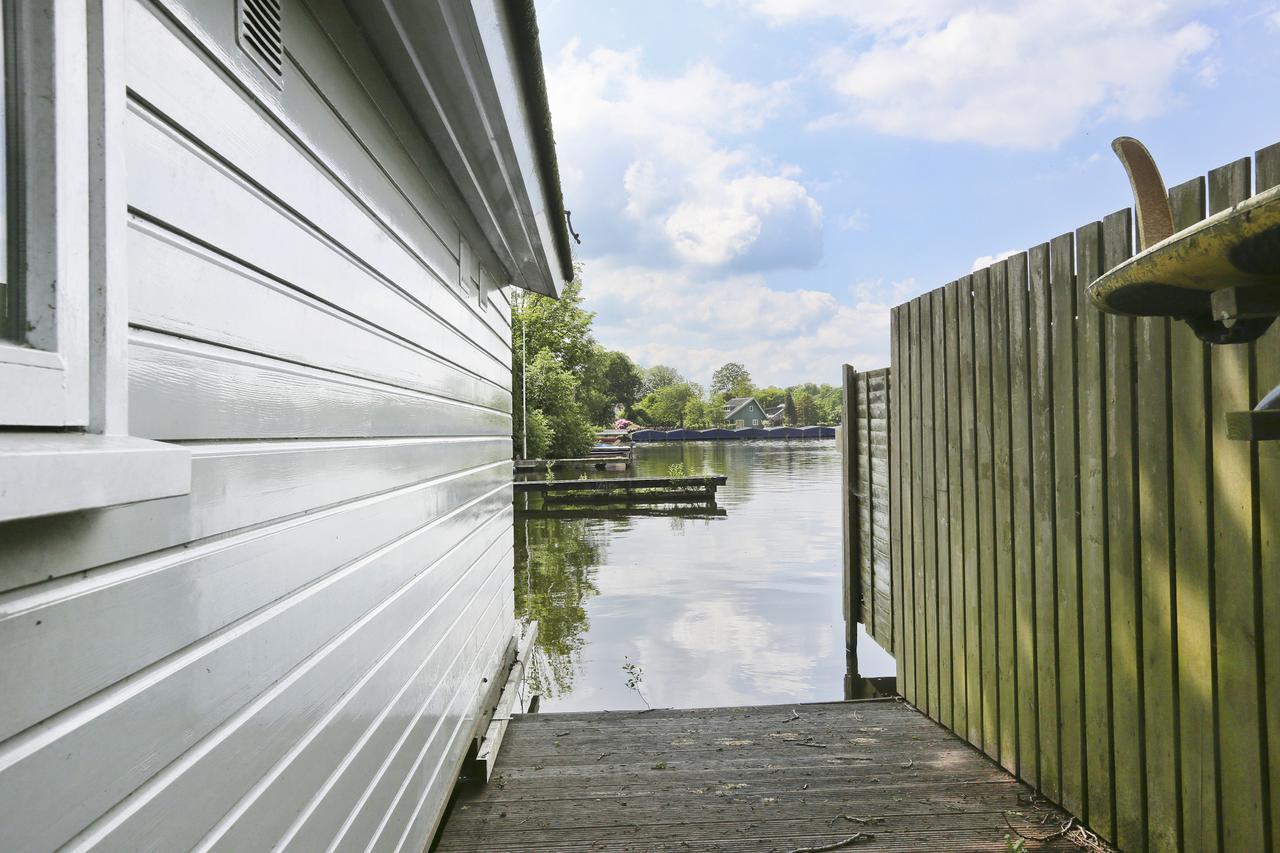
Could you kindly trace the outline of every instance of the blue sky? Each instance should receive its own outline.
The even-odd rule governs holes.
[[[1108,144],[1118,134],[1136,135],[1150,147],[1170,185],[1280,140],[1280,0],[1225,2],[1106,0],[891,0],[651,0],[645,3],[538,0],[537,7],[566,201],[583,240],[584,290],[602,344],[628,352],[642,365],[669,364],[701,383],[724,361],[743,361],[758,383],[836,382],[843,361],[867,370],[887,364],[889,307],[971,271],[978,259],[1034,245],[1129,204],[1128,183]]]

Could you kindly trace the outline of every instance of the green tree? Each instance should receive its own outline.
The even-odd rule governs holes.
[[[565,284],[559,299],[521,292],[512,307],[513,378],[513,437],[518,454],[527,447],[530,457],[583,455],[594,441],[593,422],[612,422],[612,379],[625,391],[627,366],[617,355],[601,348],[590,335],[594,314],[582,308],[580,267],[573,280]]]
[[[713,394],[706,404],[706,412],[709,425],[714,426],[724,423],[724,409],[728,398],[722,394]]]
[[[796,414],[797,425],[805,426],[817,424],[817,409],[813,397],[808,391],[798,390],[792,395]]]
[[[516,448],[518,453],[524,450],[524,442],[527,441],[527,458],[545,458],[550,451],[554,440],[554,430],[548,418],[541,410],[535,409],[528,412],[527,425],[527,436],[518,433],[517,439],[522,445]]]
[[[513,309],[512,324],[512,339],[517,368],[523,351],[530,360],[539,352],[548,351],[555,355],[558,361],[580,381],[585,377],[589,366],[595,356],[597,346],[590,332],[595,314],[582,308],[580,266],[573,280],[566,283],[558,299],[527,293],[522,294]]]
[[[731,362],[725,364],[715,371],[712,376],[710,390],[711,395],[723,394],[729,397],[747,397],[752,395],[753,389],[751,377],[745,366],[739,363]]]
[[[577,399],[578,381],[570,371],[564,367],[550,350],[541,350],[527,365],[527,404],[532,425],[537,413],[544,417],[551,431],[549,453],[556,458],[583,456],[594,442],[594,431],[585,411]]]
[[[708,405],[703,403],[700,399],[691,396],[685,405],[683,416],[683,426],[687,428],[702,429],[712,426],[711,415]]]
[[[625,408],[630,408],[638,401],[642,393],[644,378],[641,371],[631,358],[624,353],[615,351],[605,351],[602,360],[602,370],[603,390],[608,411],[606,416],[602,422],[613,421],[613,406],[620,404]]]
[[[820,384],[818,388],[818,392],[814,398],[818,422],[825,424],[838,424],[841,420],[843,409],[843,393],[842,388],[827,384]]]
[[[679,384],[662,387],[645,397],[640,405],[649,415],[654,424],[665,426],[683,425],[686,407],[691,400],[699,400],[701,395],[696,385],[686,382]]]
[[[786,390],[784,400],[784,420],[787,426],[795,426],[797,422],[797,410],[795,400],[791,390]]]
[[[761,405],[766,410],[785,403],[786,392],[784,389],[774,386],[762,388],[755,389],[754,396]]]
[[[662,388],[674,385],[684,384],[687,380],[674,368],[664,365],[656,365],[643,371],[643,375],[641,393],[648,396]]]

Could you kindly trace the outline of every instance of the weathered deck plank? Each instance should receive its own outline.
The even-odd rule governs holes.
[[[862,831],[867,837],[847,849],[1004,850],[1009,824],[1034,839],[1053,833],[1068,818],[1059,810],[1032,798],[1031,791],[995,763],[906,704],[891,699],[855,702],[637,712],[550,714],[514,717],[490,785],[462,790],[435,849],[440,851],[519,850],[791,850],[834,843]],[[1026,849],[1073,849],[1059,838],[1044,845],[1028,840]]]

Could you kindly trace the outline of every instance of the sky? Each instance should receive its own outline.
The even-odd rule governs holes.
[[[839,381],[841,363],[868,370],[888,365],[889,308],[1011,252],[1027,248],[1131,204],[1127,179],[1109,147],[1113,137],[1132,134],[1148,144],[1170,186],[1279,140],[1280,0],[1221,2],[1186,0],[703,0],[628,2],[536,0],[565,201],[582,241],[575,249],[598,340],[646,365],[667,364],[703,384],[726,361],[743,362],[758,385]]]

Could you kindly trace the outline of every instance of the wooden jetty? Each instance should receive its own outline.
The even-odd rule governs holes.
[[[554,505],[528,509],[516,508],[515,513],[516,518],[561,519],[625,519],[649,517],[699,519],[722,518],[728,516],[727,508],[695,504],[668,506],[572,506]]]
[[[1004,769],[906,703],[887,699],[849,702],[637,712],[513,715],[490,782],[462,788],[438,838],[437,851],[553,850],[558,851],[720,851],[913,850],[1007,850],[1006,836],[1030,850],[1076,850],[1069,815],[1041,800]]]
[[[624,468],[630,465],[632,457],[629,451],[621,451],[613,454],[592,454],[591,456],[559,459],[518,459],[514,461],[515,472],[520,473],[567,470],[611,470]]]
[[[542,494],[544,504],[628,504],[714,503],[718,487],[727,484],[727,477],[723,475],[688,477],[624,477],[576,480],[530,480],[513,483],[516,494]]]

